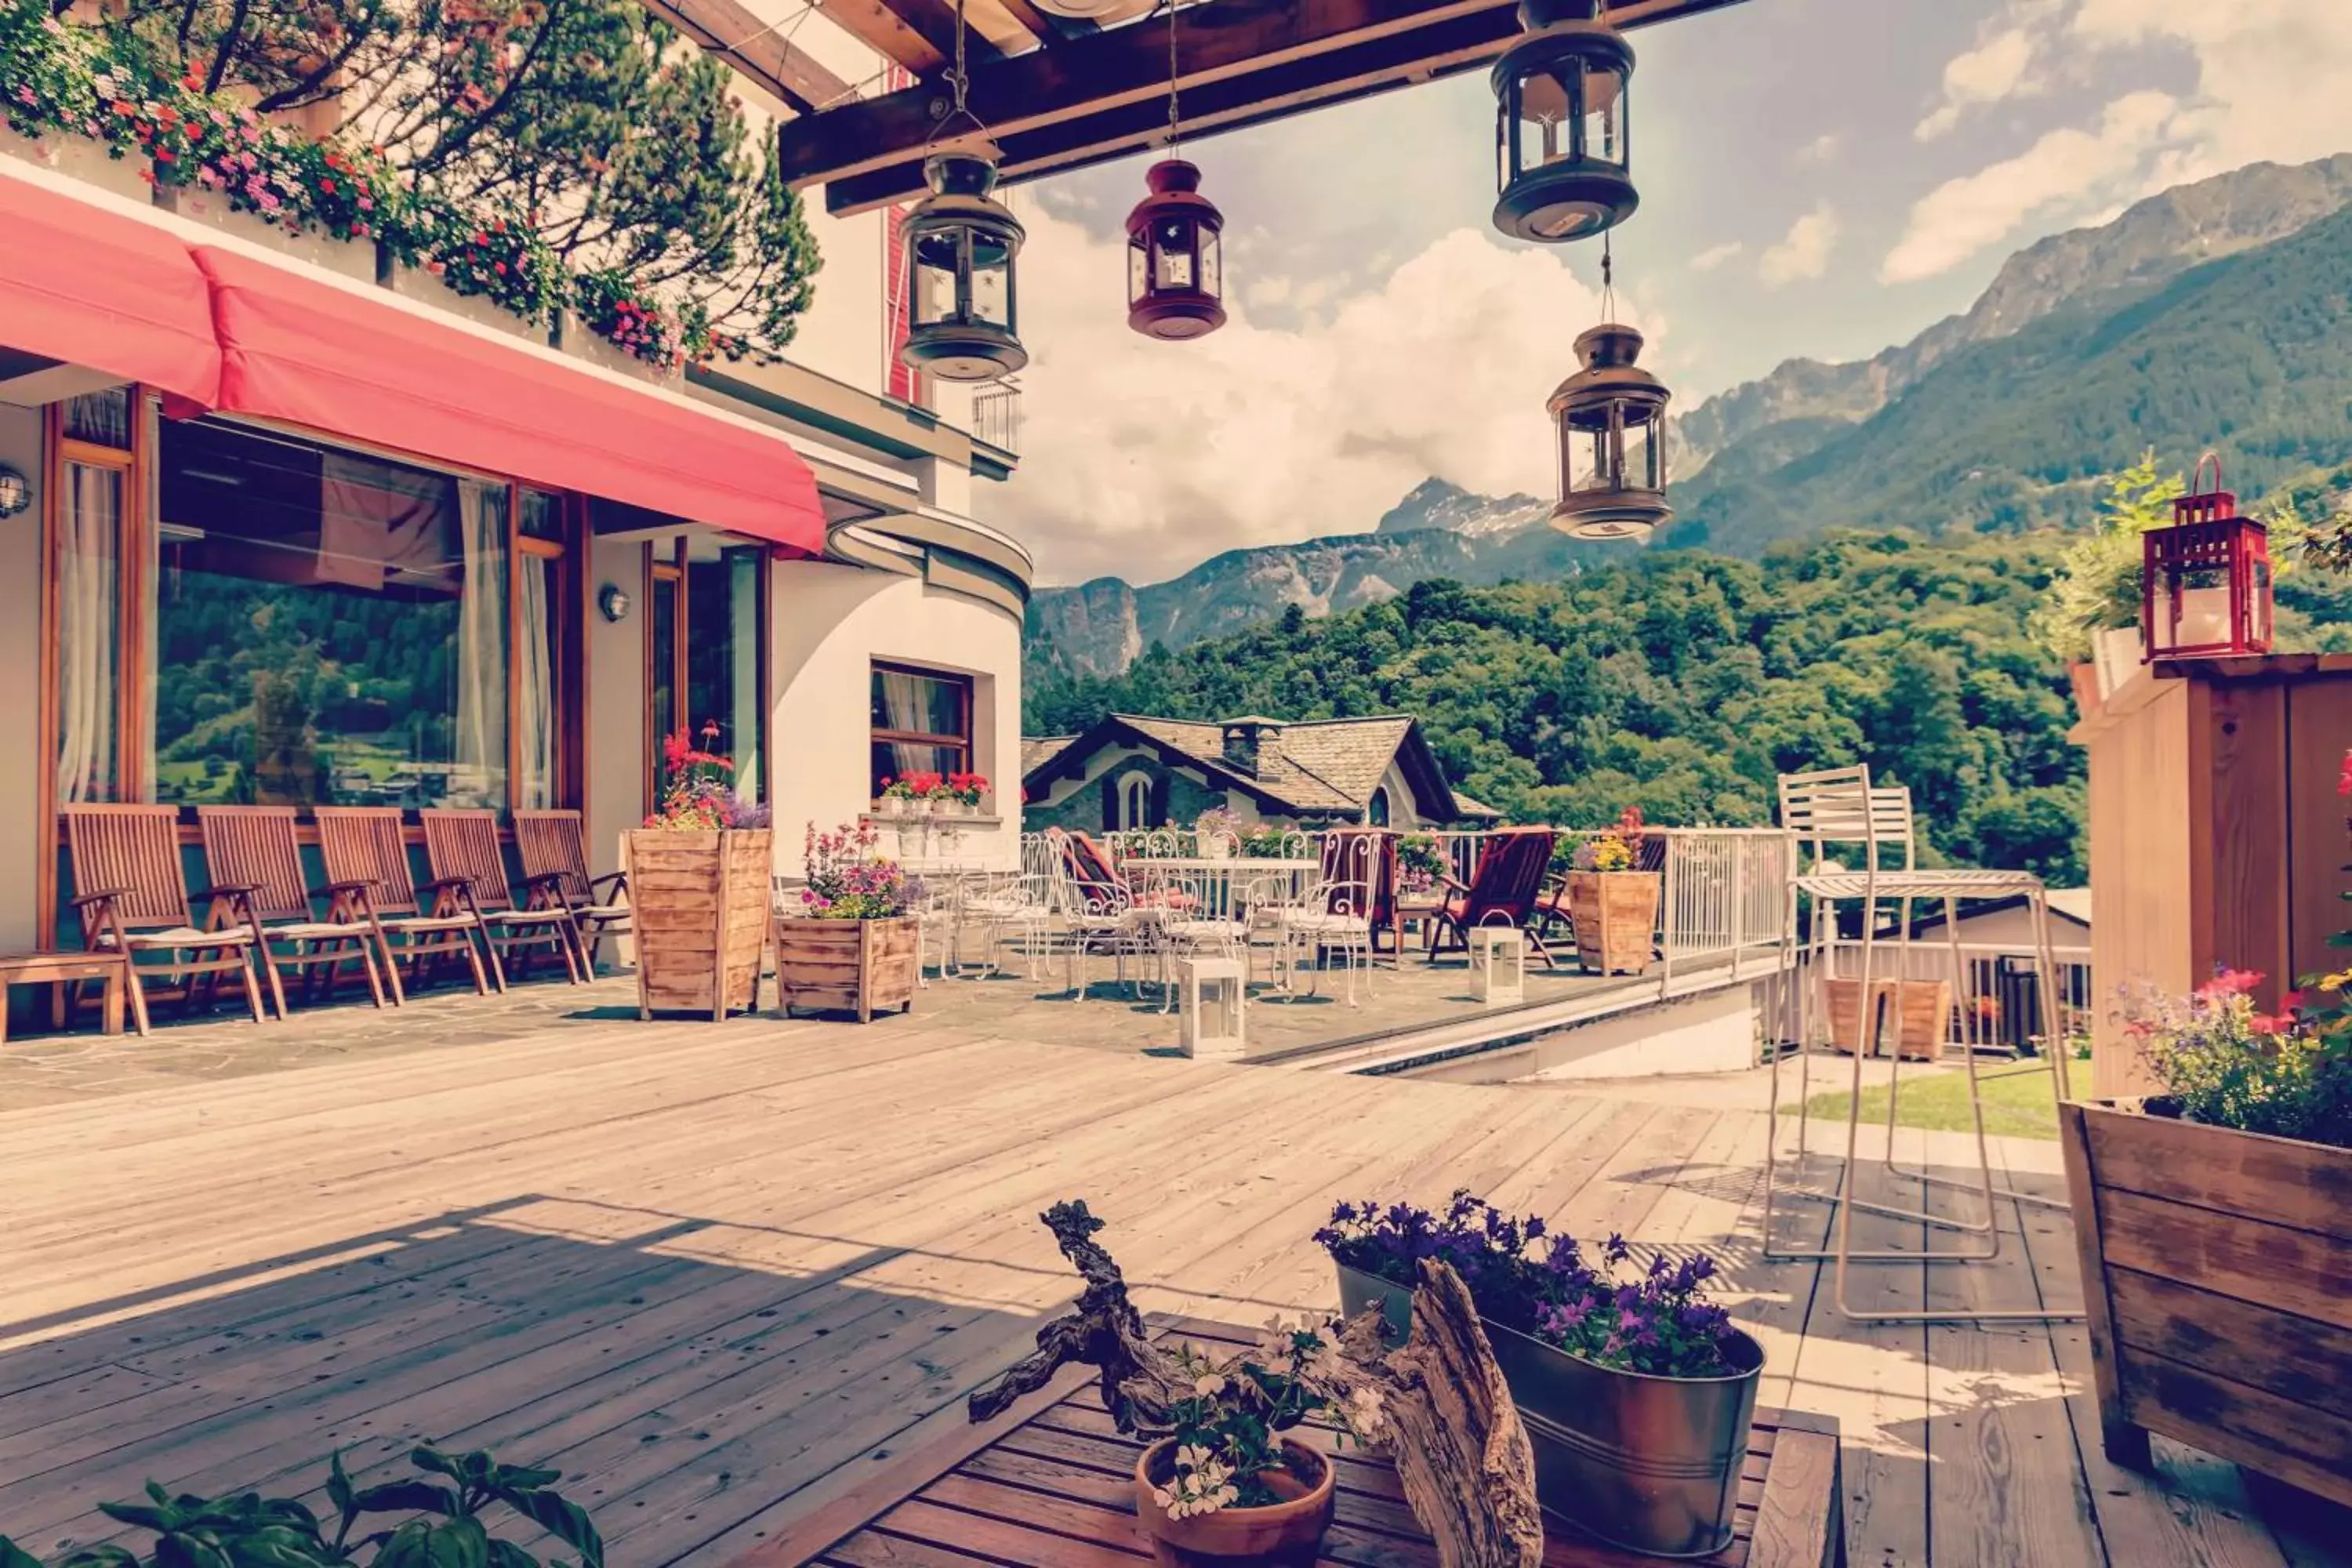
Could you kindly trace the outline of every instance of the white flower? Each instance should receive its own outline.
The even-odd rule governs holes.
[[[1228,1382],[1221,1373],[1210,1373],[1197,1378],[1194,1384],[1195,1394],[1202,1398],[1213,1397],[1224,1392]]]

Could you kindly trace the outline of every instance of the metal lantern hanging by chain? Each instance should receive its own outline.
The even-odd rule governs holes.
[[[2266,527],[2257,520],[2238,515],[2235,495],[2222,489],[2219,455],[2209,452],[2201,458],[2189,493],[2174,500],[2174,525],[2143,535],[2142,627],[2147,659],[2257,655],[2268,652],[2272,642],[2273,585]],[[2210,489],[2203,484],[2207,464],[2213,469]]]
[[[996,380],[1023,369],[1029,358],[1017,335],[1015,259],[1026,234],[1022,225],[992,195],[998,173],[992,160],[970,151],[941,151],[927,157],[923,172],[930,192],[911,207],[901,223],[909,325],[898,357],[908,368],[954,383]],[[950,79],[954,101],[940,130],[961,118],[976,131],[985,130],[968,109],[963,0],[957,0],[955,56]]]
[[[1547,405],[1556,427],[1560,495],[1549,519],[1553,527],[1579,539],[1642,541],[1673,517],[1664,491],[1667,481],[1667,388],[1634,363],[1644,339],[1633,328],[1611,321],[1585,331],[1573,345],[1583,366],[1559,384]]]
[[[1189,161],[1172,157],[1155,163],[1146,174],[1151,191],[1128,216],[1129,324],[1135,331],[1160,340],[1180,341],[1202,337],[1223,324],[1221,248],[1222,214],[1209,199],[1198,194],[1200,170]]]
[[[1128,216],[1129,327],[1142,334],[1165,341],[1189,341],[1214,331],[1226,321],[1222,300],[1222,214],[1213,202],[1199,194],[1201,170],[1175,153],[1181,131],[1178,39],[1175,0],[1167,5],[1169,73],[1168,155],[1146,172],[1150,193]]]
[[[1628,87],[1635,58],[1622,36],[1606,22],[1601,0],[1523,0],[1518,12],[1526,34],[1494,66],[1490,78],[1497,106],[1496,151],[1499,195],[1492,217],[1496,229],[1516,238],[1561,244],[1601,233],[1632,216],[1639,198],[1631,177]]]

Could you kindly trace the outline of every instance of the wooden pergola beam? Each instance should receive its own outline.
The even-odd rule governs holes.
[[[1475,66],[1500,53],[1518,33],[1514,0],[1209,0],[1177,13],[1184,133],[1234,129]],[[1003,154],[1003,177],[1015,181],[1086,165],[1161,140],[1166,130],[1167,40],[1162,26],[1139,25],[1108,29],[972,68],[970,106]],[[826,183],[828,207],[837,215],[862,211],[919,195],[921,158],[948,102],[937,86],[924,85],[789,122],[779,133],[785,176],[796,186]],[[1630,0],[1609,13],[1620,26],[1634,26],[1727,6],[1740,0]]]
[[[851,86],[793,47],[735,0],[646,0],[646,8],[717,58],[780,100],[797,115],[814,115],[851,97]]]
[[[818,13],[869,47],[918,76],[932,76],[946,70],[954,58],[956,21],[952,0],[817,0]],[[976,29],[966,29],[967,61],[973,64],[999,59],[1002,53]]]

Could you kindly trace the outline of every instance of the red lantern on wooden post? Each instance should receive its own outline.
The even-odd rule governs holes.
[[[2222,489],[2219,456],[2210,452],[2200,458],[2189,492],[2174,500],[2175,524],[2144,535],[2142,629],[2147,659],[2236,657],[2268,653],[2272,642],[2273,585],[2265,525],[2237,513],[2235,495]],[[2211,489],[2203,486],[2206,465],[2212,465]]]

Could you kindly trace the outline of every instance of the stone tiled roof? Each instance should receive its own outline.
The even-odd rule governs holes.
[[[1023,737],[1021,742],[1020,772],[1024,778],[1050,762],[1078,737],[1075,735],[1048,737]]]
[[[1279,767],[1264,768],[1245,781],[1261,793],[1298,812],[1360,814],[1380,782],[1413,722],[1408,715],[1279,724]],[[1117,714],[1120,721],[1171,749],[1182,752],[1218,773],[1234,773],[1223,756],[1224,724]]]

